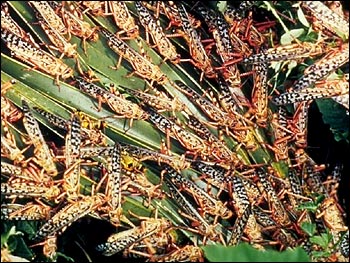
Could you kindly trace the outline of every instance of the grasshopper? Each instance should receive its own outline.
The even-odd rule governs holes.
[[[173,63],[176,64],[180,62],[180,56],[177,52],[175,46],[173,45],[165,34],[158,19],[157,21],[142,3],[141,1],[135,1],[135,5],[138,13],[140,22],[146,30],[146,42],[149,43],[149,35],[151,35],[153,41],[159,53],[164,57],[164,61],[169,60]]]
[[[154,81],[161,85],[168,81],[167,77],[164,75],[159,67],[137,52],[129,46],[122,40],[105,29],[101,27],[100,31],[104,36],[107,40],[109,47],[120,56],[116,68],[120,68],[121,60],[124,58],[131,64],[135,71],[133,72],[140,77],[147,79],[151,81],[151,87]]]
[[[9,99],[5,97],[7,90],[12,87],[16,84],[16,79],[9,80],[11,81],[6,82],[1,85],[1,111],[2,123],[5,127],[7,120],[11,123],[15,122],[22,118],[23,114]]]
[[[184,36],[187,43],[189,47],[191,58],[189,61],[200,70],[202,71],[200,78],[200,81],[202,81],[204,75],[209,78],[215,78],[217,75],[214,69],[211,64],[211,61],[206,52],[201,41],[201,38],[196,30],[193,26],[190,20],[186,10],[184,6],[180,3],[176,4],[178,12],[180,18],[182,23],[181,24],[184,31]]]
[[[185,104],[180,101],[176,96],[172,99],[168,97],[165,93],[158,91],[157,90],[155,94],[151,94],[134,89],[131,89],[123,87],[128,93],[140,99],[145,103],[157,109],[159,111],[157,112],[172,111],[175,115],[175,111],[181,112],[182,111],[187,110],[187,108]]]
[[[28,3],[34,8],[35,14],[39,23],[46,34],[55,47],[61,54],[60,59],[65,55],[68,57],[77,58],[76,44],[72,44],[68,42],[65,36],[68,31],[61,18],[56,14],[54,10],[50,5],[48,1],[29,1]]]
[[[99,100],[99,106],[98,110],[100,110],[101,102],[107,103],[118,115],[113,117],[118,117],[131,119],[130,122],[130,127],[132,127],[133,119],[141,120],[148,118],[148,114],[140,108],[137,104],[127,100],[121,95],[118,96],[92,83],[85,81],[82,77],[77,77],[74,79],[78,82],[78,87],[83,91],[88,93],[93,97]]]
[[[258,188],[262,188],[261,191],[266,193],[271,206],[273,209],[274,217],[277,222],[282,225],[287,225],[291,223],[291,222],[287,213],[284,207],[278,197],[275,191],[267,177],[267,173],[260,168],[258,170],[257,168],[257,173],[259,180]]]
[[[171,227],[170,221],[160,218],[161,219],[153,218],[141,218],[145,220],[143,220],[140,226],[136,227],[111,235],[107,240],[107,242],[97,245],[96,249],[106,256],[110,256],[123,250],[128,248],[133,244],[138,242],[156,233],[161,232]]]
[[[231,27],[230,31],[231,33],[231,37],[235,42],[237,38],[247,42],[257,51],[266,41],[265,37],[262,35],[256,27],[252,25],[252,20],[250,16],[246,17],[242,12],[243,9],[240,8],[236,9],[229,4],[224,12],[224,17],[226,21]],[[250,52],[252,51],[247,51]]]
[[[1,183],[1,193],[9,197],[13,196],[20,197],[36,197],[38,198],[43,197],[49,200],[53,200],[59,195],[61,191],[58,187],[54,185],[21,178],[11,178],[5,183]]]
[[[233,246],[238,244],[242,236],[247,224],[251,214],[251,205],[249,204],[244,210],[244,211],[241,216],[237,218],[233,227],[232,233],[230,239],[228,243],[228,245]]]
[[[80,187],[80,162],[79,155],[80,157],[81,135],[81,126],[78,116],[73,115],[71,122],[71,124],[65,139],[66,142],[65,147],[65,155],[66,159],[65,161],[66,169],[63,175],[63,184],[62,186],[69,199],[75,200],[78,198]]]
[[[282,105],[300,102],[303,101],[307,101],[322,98],[332,98],[336,100],[335,96],[346,96],[349,91],[349,84],[348,80],[349,78],[349,74],[344,74],[344,77],[341,79],[329,80],[325,80],[315,81],[315,88],[305,88],[299,89],[295,91],[291,91],[283,93],[273,99],[273,102],[277,105]]]
[[[39,125],[37,121],[34,117],[28,104],[23,98],[22,101],[22,106],[24,115],[23,122],[25,128],[30,138],[31,142],[35,147],[34,151],[35,155],[32,159],[45,170],[48,174],[52,176],[56,176],[58,172],[55,164],[50,150],[40,130]]]
[[[164,154],[157,152],[144,148],[131,145],[119,142],[123,150],[124,151],[133,158],[137,159],[139,162],[149,160],[166,163],[170,165],[176,169],[179,170],[185,169],[190,167],[190,160],[186,160],[185,158],[181,158]],[[81,158],[89,158],[99,156],[112,156],[113,147],[81,147]]]
[[[191,221],[196,222],[196,228],[199,234],[204,235],[203,242],[204,244],[207,238],[211,240],[216,242],[218,241],[226,245],[226,242],[222,232],[216,225],[211,225],[205,217],[203,217],[191,203],[186,196],[184,196],[178,188],[177,190],[177,185],[170,180],[166,179],[165,182],[169,190],[168,196],[175,200],[181,209],[180,209],[179,213]],[[195,230],[189,229],[189,230],[198,233]]]
[[[23,61],[36,69],[37,68],[46,73],[50,75],[55,76],[55,82],[59,87],[59,78],[66,79],[73,76],[74,71],[61,60],[42,50],[37,48],[29,42],[21,38],[5,29],[1,29],[1,38],[5,41],[6,45],[11,51],[12,55]]]
[[[267,123],[268,113],[268,97],[267,76],[268,66],[266,62],[265,64],[255,65],[254,68],[254,86],[252,94],[252,103],[254,114],[256,121],[257,124],[262,127],[266,127]]]
[[[117,143],[115,143],[112,154],[110,169],[108,173],[108,181],[107,185],[106,194],[108,201],[107,201],[111,208],[109,215],[112,223],[117,224],[119,223],[119,219],[122,213],[122,209],[121,204],[122,201],[121,190],[121,146]]]
[[[84,196],[79,200],[72,203],[68,204],[60,210],[43,225],[40,228],[36,234],[33,239],[38,240],[45,238],[58,232],[64,228],[67,227],[75,221],[94,211],[101,206],[102,206],[105,201],[105,196],[101,194],[90,196]]]
[[[196,185],[196,184],[189,180],[184,178],[181,174],[177,172],[172,168],[166,164],[164,172],[170,180],[179,187],[182,187],[186,191],[194,196],[197,201],[198,201],[204,212],[204,213],[208,213],[217,217],[219,216],[224,219],[228,219],[233,215],[232,211],[225,206],[220,200],[217,200],[211,196],[202,189]]]
[[[154,256],[150,258],[150,261],[155,262],[204,262],[204,255],[202,250],[200,247],[192,245],[185,245],[185,246],[174,250],[164,255]]]
[[[79,119],[81,126],[81,146],[85,146],[89,144],[98,145],[105,145],[105,140],[104,136],[101,131],[105,126],[104,122],[100,120],[93,119],[86,115],[81,111],[77,111],[73,114]],[[72,125],[72,122],[51,113],[43,109],[37,107],[33,107],[33,109],[48,120],[52,124],[56,126],[61,129],[68,131],[70,126]]]
[[[349,61],[349,44],[347,43],[341,46],[340,50],[331,50],[323,57],[310,66],[305,69],[304,75],[293,84],[293,89],[296,91],[304,89],[302,88],[307,88],[312,85],[318,80],[322,79],[324,77],[337,69]]]
[[[224,19],[222,15],[211,12],[204,6],[200,6],[199,11],[208,25],[215,41],[216,47],[216,51],[219,55],[223,63],[221,67],[224,71],[223,75],[225,80],[230,83],[231,87],[241,87],[241,82],[240,73],[236,64],[235,63],[242,59],[240,54],[237,59],[236,51],[234,47],[231,42],[230,34],[228,25]]]
[[[1,207],[1,215],[2,219],[7,220],[44,220],[48,219],[50,211],[51,211],[51,207],[46,205],[40,204],[27,203],[26,205],[16,204],[2,204]]]
[[[117,33],[118,37],[125,33],[126,33],[126,37],[122,38],[133,39],[139,36],[139,28],[137,24],[136,25],[135,20],[131,15],[125,2],[121,1],[105,1],[105,5],[109,7],[109,11],[108,13],[104,13],[104,15],[112,15],[116,25],[123,30],[118,32]]]
[[[7,2],[2,2],[1,5],[1,29],[5,29],[23,39],[24,39],[29,42],[37,48],[41,47],[34,41],[33,37],[17,24],[13,19],[9,13],[8,6]]]
[[[328,8],[324,3],[318,1],[312,2],[314,1],[303,1],[300,6],[304,8],[308,11],[318,20],[318,24],[324,28],[337,35],[341,37],[349,38],[349,22],[345,20],[342,16]]]
[[[256,64],[269,63],[275,61],[295,60],[305,58],[311,57],[315,57],[328,51],[325,42],[318,42],[314,43],[308,42],[302,42],[300,43],[279,46],[265,50],[264,50],[257,54],[254,54],[243,59],[241,63],[252,64]]]
[[[72,34],[80,38],[82,38],[83,42],[83,49],[86,54],[86,40],[90,40],[96,42],[98,39],[97,27],[92,28],[90,24],[83,19],[83,14],[69,1],[65,1],[67,2],[61,4],[54,1],[49,1],[49,5],[55,10],[56,14],[60,15],[64,24],[67,28],[68,38],[69,40]],[[64,7],[68,4],[68,8]]]

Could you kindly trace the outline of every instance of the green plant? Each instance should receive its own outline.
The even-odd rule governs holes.
[[[57,71],[49,73],[48,68],[33,68],[27,60],[22,62],[4,39],[1,58],[2,108],[16,109],[8,114],[2,111],[2,137],[13,140],[26,159],[39,156],[37,148],[31,145],[27,150],[28,134],[21,115],[25,99],[39,124],[40,131],[52,152],[58,175],[45,182],[46,171],[35,163],[35,183],[47,189],[57,187],[61,193],[50,200],[47,195],[23,197],[15,190],[8,190],[19,175],[4,172],[2,176],[2,195],[4,216],[2,245],[15,255],[31,260],[75,261],[101,259],[104,250],[97,252],[96,247],[110,246],[106,239],[113,233],[129,233],[130,235],[119,243],[134,241],[122,249],[125,257],[140,256],[156,260],[160,257],[178,257],[178,249],[192,249],[194,260],[200,260],[203,255],[198,248],[203,249],[205,258],[210,261],[217,261],[216,255],[223,255],[222,260],[234,261],[255,260],[248,255],[253,255],[261,260],[285,260],[307,261],[308,257],[301,247],[279,253],[278,249],[297,246],[307,239],[318,247],[309,254],[313,260],[330,257],[329,247],[333,241],[329,230],[315,236],[315,224],[300,226],[310,237],[306,238],[294,223],[304,209],[314,216],[323,200],[319,197],[300,205],[300,195],[309,200],[318,189],[311,182],[303,183],[303,190],[280,195],[276,194],[293,182],[291,176],[295,171],[297,181],[303,177],[307,168],[313,171],[305,177],[321,177],[316,164],[297,138],[307,136],[308,129],[298,131],[297,111],[292,104],[279,106],[272,102],[275,93],[283,93],[306,74],[308,67],[313,65],[341,44],[346,48],[347,38],[339,31],[327,37],[322,30],[317,31],[304,12],[303,6],[286,1],[275,2],[259,1],[252,6],[240,5],[242,18],[237,25],[237,37],[250,52],[233,55],[230,59],[239,58],[237,63],[223,63],[226,53],[221,51],[219,44],[215,49],[205,46],[207,66],[199,68],[201,59],[188,39],[179,37],[169,38],[182,58],[198,59],[195,65],[185,62],[174,64],[164,59],[152,42],[148,43],[134,3],[125,3],[140,29],[140,39],[125,39],[125,45],[140,54],[143,48],[152,67],[160,70],[153,81],[145,74],[129,74],[135,70],[137,55],[127,55],[111,44],[101,32],[101,27],[113,33],[121,29],[111,15],[98,16],[99,8],[86,8],[82,18],[92,28],[96,27],[97,36],[94,42],[88,37],[83,41],[73,33],[67,44],[71,47],[76,45],[77,57],[60,59],[72,70],[73,76],[60,76],[57,84]],[[26,2],[14,1],[9,3],[9,13],[26,32],[31,34],[42,50],[56,58],[61,57],[62,53],[48,47],[50,39],[38,23],[33,7]],[[325,122],[330,125],[337,141],[348,140],[348,116],[344,107],[329,98],[315,100]],[[266,62],[266,76],[260,68],[240,61],[255,55],[266,57],[265,50],[291,46],[297,50],[304,45],[318,47],[319,41],[321,49],[316,55],[306,48],[301,53],[284,51],[293,57]],[[168,99],[168,104],[179,102],[186,107],[180,111],[152,113],[152,107],[135,94],[136,90]],[[109,153],[87,158],[69,154],[69,148],[80,135],[71,136],[74,124],[82,130],[81,151],[85,146],[101,147]],[[42,246],[36,246],[38,233],[50,228],[50,222],[59,229],[49,234],[58,234],[57,251],[52,252],[54,256],[43,255]],[[193,26],[201,19],[202,26],[195,29],[203,40],[215,37],[211,27],[190,4],[183,3],[185,10],[194,17]],[[122,199],[120,206],[111,208],[108,180],[111,176],[121,176]],[[102,205],[73,213],[71,222],[67,211],[85,200],[94,200],[99,203],[98,195],[107,196]],[[77,76],[89,81],[96,77],[94,83],[101,89],[96,96],[79,89]],[[16,165],[26,172],[31,168],[30,163],[16,160],[2,147],[2,162]],[[209,78],[212,67],[217,75],[230,79],[220,66],[237,70],[238,74],[226,87],[220,78]],[[67,175],[77,168],[79,176],[78,192],[68,193]],[[224,1],[213,1],[203,8],[220,15],[231,6]],[[27,220],[36,213],[26,213],[30,208],[48,207],[48,214],[41,217],[39,222]],[[61,118],[65,124],[60,128],[33,108],[35,107]],[[165,229],[153,222],[155,215],[170,220],[173,228]],[[277,123],[275,117],[281,108],[286,110],[287,126]],[[329,79],[342,79],[348,69],[339,64],[340,69]],[[269,19],[270,25],[259,27],[255,13]],[[26,209],[5,214],[12,201]],[[253,11],[253,27],[245,27],[250,20],[245,16],[245,8]],[[165,29],[170,20],[162,13],[157,20]],[[139,116],[133,111],[119,112],[129,104],[145,115]],[[263,214],[270,219],[265,222],[256,216],[261,209],[274,211]],[[68,3],[74,10],[82,12],[84,3]],[[241,240],[247,241],[267,251],[259,252]],[[112,68],[123,54],[124,58],[117,70]],[[232,233],[238,233],[237,244],[232,244]],[[99,134],[100,138],[85,138],[86,134]],[[200,129],[190,121],[197,121],[205,127]],[[293,200],[299,205],[300,211],[292,207]],[[258,45],[260,38],[253,35],[254,29],[263,41]],[[179,81],[189,88],[180,89]],[[142,156],[136,154],[137,149],[142,149]],[[251,70],[254,76],[243,76]],[[15,228],[24,235],[15,235]],[[334,189],[326,189],[325,196]],[[258,238],[252,234],[257,228]],[[117,215],[117,219],[111,216],[111,211]],[[108,100],[120,96],[121,100]],[[169,80],[164,82],[161,73]],[[155,121],[162,119],[163,126]],[[235,246],[221,247],[228,243]],[[177,32],[183,28],[174,26]],[[110,5],[103,2],[95,5]],[[157,14],[155,8],[150,15]]]

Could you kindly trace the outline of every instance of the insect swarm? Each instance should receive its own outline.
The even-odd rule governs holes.
[[[43,2],[37,2],[42,18],[35,16],[35,2],[8,1],[2,10],[2,80],[2,175],[1,188],[3,215],[2,236],[12,236],[7,240],[9,253],[34,261],[55,260],[64,261],[71,256],[75,261],[109,259],[128,259],[136,257],[142,261],[188,260],[195,261],[211,260],[209,245],[215,251],[221,245],[241,252],[228,252],[231,261],[240,261],[234,257],[252,254],[257,258],[267,255],[273,260],[283,260],[284,253],[291,253],[301,261],[346,261],[347,204],[343,202],[344,176],[347,172],[347,163],[338,150],[347,142],[347,109],[333,100],[347,95],[348,57],[347,20],[347,13],[325,2],[328,9],[318,4],[277,1],[239,2],[222,5],[202,3],[202,13],[195,2],[95,2],[83,1],[69,2],[51,1],[49,7]],[[329,176],[335,163],[345,166],[339,180]],[[247,246],[267,251],[247,252]],[[334,9],[345,23],[333,15]],[[324,17],[334,19],[323,24]],[[75,65],[78,60],[83,73]],[[39,21],[45,26],[32,24]],[[314,115],[319,110],[323,115]]]

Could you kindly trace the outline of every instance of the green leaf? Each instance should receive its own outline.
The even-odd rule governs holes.
[[[297,11],[297,15],[299,20],[305,27],[309,28],[310,26],[309,22],[306,20],[308,19],[306,19],[301,7],[299,6],[298,10]]]
[[[227,7],[227,1],[217,1],[217,7],[220,12],[224,12],[224,11]]]
[[[17,240],[17,244],[15,249],[13,253],[17,256],[28,259],[30,260],[34,258],[34,254],[33,252],[27,245],[23,239],[24,238],[18,238]]]
[[[327,251],[311,251],[311,255],[316,258],[324,257],[326,258],[330,256],[331,254],[331,252]]]
[[[349,116],[347,113],[346,108],[338,103],[331,99],[317,99],[316,102],[320,111],[322,114],[322,118],[325,124],[329,124],[335,140],[338,141],[345,140],[349,144]]]
[[[308,202],[304,202],[298,205],[297,210],[303,210],[305,209],[312,212],[316,212],[316,211],[318,207],[318,205],[314,203],[316,202],[310,201]]]
[[[294,39],[296,39],[305,33],[305,29],[301,28],[299,29],[293,29],[288,32],[287,32],[281,36],[281,38],[280,42],[282,45],[286,45],[290,44],[296,40]]]
[[[252,246],[246,243],[242,243],[234,247],[230,246],[226,247],[222,245],[211,245],[203,246],[202,248],[204,251],[205,257],[211,262],[311,262],[305,250],[299,247],[292,250],[288,250],[281,252],[276,251],[268,249],[265,251],[261,251],[252,247]]]
[[[12,237],[18,235],[23,235],[23,233],[19,231],[16,230],[16,226],[12,226],[9,231],[1,234],[1,245],[2,247],[7,245],[9,244],[7,244],[11,236]]]
[[[67,261],[65,262],[75,262],[75,260],[71,257],[68,256],[63,253],[59,252],[55,253],[57,254],[57,257],[61,257]]]
[[[315,223],[303,222],[301,225],[302,230],[308,234],[309,236],[313,236],[316,232],[316,225]]]
[[[319,236],[316,236],[310,237],[310,242],[311,242],[320,246],[324,249],[326,249],[327,248],[329,244],[332,239],[332,235],[329,233],[323,233]]]

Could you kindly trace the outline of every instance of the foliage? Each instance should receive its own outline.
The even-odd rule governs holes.
[[[175,246],[197,245],[204,250],[204,256],[208,261],[239,262],[310,262],[309,254],[301,247],[279,251],[277,247],[267,246],[265,251],[258,250],[246,242],[233,246],[222,246],[219,238],[214,241],[198,231],[200,223],[183,215],[189,213],[177,199],[170,196],[171,192],[164,182],[163,167],[160,161],[151,160],[134,160],[130,156],[123,162],[123,176],[129,176],[127,182],[137,183],[133,172],[139,172],[144,176],[142,182],[152,186],[142,192],[125,190],[122,206],[124,216],[117,228],[95,211],[87,216],[65,226],[59,233],[56,257],[52,259],[44,256],[41,245],[34,242],[33,238],[45,222],[25,220],[2,222],[1,246],[14,255],[30,260],[41,261],[78,262],[82,260],[91,261],[105,259],[96,249],[96,245],[105,242],[108,236],[139,224],[140,220],[135,216],[153,217],[156,213],[169,219],[174,226],[171,242],[164,250],[175,251]],[[115,112],[104,103],[99,111],[99,102],[77,87],[74,78],[82,75],[78,67],[86,74],[92,71],[97,79],[94,83],[107,91],[112,85],[130,102],[141,105],[144,101],[129,93],[128,89],[145,91],[151,83],[136,74],[129,75],[133,70],[133,64],[124,59],[117,70],[113,69],[120,57],[109,46],[102,34],[98,33],[98,41],[86,41],[86,53],[81,39],[72,35],[69,43],[77,45],[78,59],[63,57],[62,61],[75,70],[72,78],[55,83],[55,78],[12,56],[3,43],[1,57],[1,80],[2,86],[15,79],[16,83],[1,94],[18,108],[22,109],[22,99],[26,100],[31,108],[38,107],[68,121],[76,111],[81,111],[90,119],[104,121],[103,135],[108,146],[113,146],[115,142],[126,143],[159,153],[170,152],[170,157],[182,160],[190,156],[195,160],[200,152],[190,153],[177,137],[169,138],[148,120],[132,120],[115,116]],[[163,85],[152,85],[157,89],[182,102],[192,114],[203,122],[213,137],[222,139],[223,145],[235,154],[241,163],[241,167],[231,166],[229,172],[237,173],[240,178],[249,178],[245,173],[263,166],[272,175],[268,177],[277,193],[278,181],[286,179],[295,162],[296,145],[293,138],[288,143],[289,153],[294,153],[285,160],[276,159],[274,128],[271,122],[272,118],[278,111],[278,107],[269,101],[266,125],[256,125],[255,112],[250,109],[255,81],[248,73],[242,81],[239,92],[248,104],[236,106],[238,114],[247,123],[253,123],[249,128],[253,138],[240,138],[224,131],[219,124],[212,122],[210,116],[191,99],[172,85],[176,81],[181,81],[216,106],[221,94],[217,80],[204,77],[201,81],[201,71],[188,62],[176,64],[164,60],[151,43],[147,43],[143,27],[139,24],[141,31],[140,41],[125,39],[126,43],[139,52],[144,50],[148,59],[158,66],[170,81]],[[267,41],[266,46],[272,48],[301,42],[316,43],[324,36],[314,28],[301,6],[290,1],[257,1],[252,8],[253,19],[257,19],[255,12],[275,24],[262,30]],[[286,92],[293,82],[301,78],[306,68],[316,62],[318,58],[272,61],[268,70],[268,88],[269,100],[276,93]],[[61,57],[61,53],[48,47],[49,39],[38,23],[32,8],[26,2],[10,1],[9,5],[11,14],[18,24],[30,32],[45,51],[57,57]],[[345,108],[331,99],[316,99],[316,103],[323,116],[324,123],[329,125],[336,141],[349,141],[349,116]],[[80,193],[84,196],[105,192],[106,185],[102,168],[95,163],[108,163],[101,155],[81,163]],[[236,208],[231,189],[221,192],[221,188],[202,177],[198,169],[181,169],[181,175],[222,202],[232,211]],[[295,228],[304,230],[309,241],[320,249],[310,253],[311,259],[328,258],[331,254],[329,249],[333,242],[332,232],[327,231],[319,234],[315,223],[305,223]],[[40,128],[52,151],[62,151],[67,145],[66,132],[52,124],[40,114],[32,112],[40,124]],[[241,212],[235,211],[233,218],[219,219],[213,215],[202,216],[222,234],[225,242],[236,220],[240,219]],[[83,19],[91,26],[101,27],[116,33],[117,28],[111,16],[93,16],[90,11],[83,14]],[[24,138],[28,137],[21,121],[13,123],[9,122],[8,127],[19,149],[26,149]],[[305,210],[312,214],[316,213],[324,199],[322,194],[310,201],[300,202],[293,212]],[[184,38],[170,38],[181,57],[190,58],[190,50]],[[38,199],[51,208],[50,217],[72,201],[66,199],[58,201]],[[174,113],[168,112],[161,114],[172,120],[176,119],[185,128],[188,121],[188,111]],[[212,1],[204,6],[222,14],[231,3],[227,1]],[[55,153],[60,175],[52,181],[59,186],[65,170],[61,157]],[[197,29],[203,39],[211,39],[211,29],[201,20],[201,26]],[[189,203],[203,215],[202,203],[186,192]],[[214,66],[220,68],[220,56],[214,47],[209,53]],[[228,170],[227,165],[222,164],[213,153],[206,161]],[[134,3],[126,2],[133,18],[138,18]],[[164,29],[170,21],[162,14],[158,20]],[[250,66],[239,63],[238,67],[242,74],[251,70]],[[196,19],[196,9],[184,2],[184,6]],[[295,111],[291,104],[284,107],[288,111],[290,122]],[[26,158],[33,157],[35,153],[32,148],[23,152]],[[19,196],[12,200],[24,204],[35,200],[23,199]],[[270,207],[267,196],[259,196],[265,200],[264,210]],[[156,189],[161,189],[161,196],[151,196]],[[273,234],[264,231],[264,237],[275,239]],[[164,150],[164,141],[169,141],[170,149]],[[239,127],[238,134],[243,135],[246,127]],[[197,136],[195,130],[187,127],[187,131]],[[8,158],[2,154],[2,162],[9,162]],[[339,70],[334,78],[342,76],[343,72]],[[118,259],[123,256],[119,253],[111,258]],[[150,254],[149,244],[143,250]],[[3,184],[9,176],[2,176]],[[247,143],[253,143],[254,147],[247,147]],[[11,203],[3,198],[1,203]],[[2,135],[6,133],[2,123]],[[259,48],[254,47],[254,52],[258,52]],[[175,33],[167,29],[167,34]]]
[[[206,258],[211,262],[310,262],[307,253],[302,248],[298,247],[291,250],[287,250],[282,252],[278,252],[274,250],[270,249],[263,251],[257,249],[245,243],[242,243],[234,247],[218,245],[212,245],[204,246],[203,248]]]

